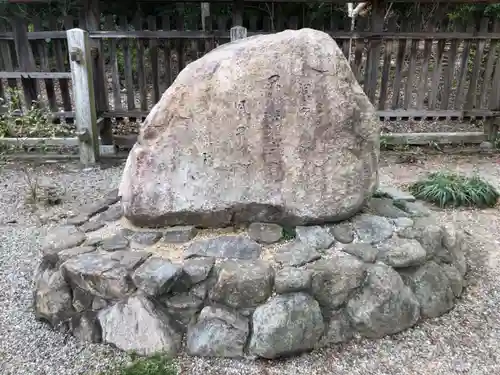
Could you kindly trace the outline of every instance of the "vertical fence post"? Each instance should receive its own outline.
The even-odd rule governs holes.
[[[247,37],[247,30],[245,27],[241,26],[235,26],[230,29],[230,40],[233,41],[240,39],[243,39]]]
[[[75,105],[75,120],[78,132],[80,160],[84,165],[88,165],[93,164],[99,160],[99,144],[95,103],[95,97],[93,75],[93,63],[91,55],[89,37],[88,32],[81,29],[76,28],[67,31],[67,36],[70,64],[72,76],[72,83]]]

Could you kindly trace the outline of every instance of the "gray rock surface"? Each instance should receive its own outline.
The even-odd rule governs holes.
[[[50,268],[48,261],[39,266],[35,274],[35,287],[34,300],[35,316],[39,319],[45,320],[55,327],[59,325],[68,322],[73,312],[71,291],[69,286],[59,270]]]
[[[220,237],[198,240],[189,245],[184,254],[185,259],[195,256],[223,258],[231,258],[247,260],[259,258],[262,248],[258,243],[250,239],[240,235],[226,235]]]
[[[250,238],[259,243],[270,244],[278,242],[282,237],[283,233],[283,229],[280,225],[272,223],[251,223],[248,228],[248,234]]]
[[[70,328],[73,335],[81,341],[85,342],[96,343],[101,342],[102,338],[102,333],[100,325],[97,318],[97,313],[92,311],[87,311],[81,314],[73,316],[70,321]]]
[[[369,267],[367,271],[367,279],[362,292],[356,295],[348,301],[346,311],[355,329],[364,336],[371,338],[378,338],[399,332],[414,325],[418,320],[420,316],[420,306],[417,299],[410,289],[406,286],[398,273],[388,266],[381,264],[376,264]]]
[[[328,346],[348,341],[352,338],[354,334],[354,330],[351,326],[349,319],[345,311],[343,309],[341,310],[333,311],[328,318],[328,323],[326,327],[325,332],[318,344],[319,347]]]
[[[296,227],[297,239],[301,242],[307,246],[312,248],[316,250],[324,250],[330,248],[334,244],[335,240],[330,228],[317,225],[315,226],[300,226]]]
[[[291,267],[286,267],[276,272],[275,279],[275,287],[276,293],[281,294],[296,292],[307,291],[311,289],[312,284],[312,280],[313,270],[300,269]]]
[[[87,235],[74,226],[66,225],[54,228],[48,232],[42,243],[42,252],[43,256],[55,263],[57,260],[57,253],[62,250],[80,246],[85,240]]]
[[[426,262],[427,255],[426,251],[418,241],[414,239],[392,238],[379,246],[379,251],[377,256],[377,260],[386,264],[394,268],[400,268],[418,266]]]
[[[276,250],[274,257],[275,261],[285,266],[301,266],[319,259],[321,258],[321,254],[313,247],[307,244],[298,241],[294,241],[283,246]]]
[[[395,205],[397,206],[406,212],[412,217],[426,217],[431,215],[432,211],[423,204],[421,202],[399,201],[395,201]]]
[[[379,186],[378,191],[377,189],[377,194],[381,196],[385,196],[395,201],[404,201],[413,202],[415,201],[415,197],[411,194],[409,193],[394,187],[383,186]]]
[[[467,264],[465,256],[465,251],[466,245],[463,231],[456,230],[456,228],[450,225],[443,226],[443,239],[442,243],[443,247],[438,250],[435,257],[441,262],[448,263],[456,267],[462,276],[465,276],[467,269]]]
[[[450,280],[440,266],[434,262],[430,261],[424,265],[414,270],[407,270],[401,274],[406,283],[410,286],[419,302],[421,307],[421,314],[423,317],[432,318],[442,315],[451,309],[454,305],[454,294],[450,284]]]
[[[196,284],[201,282],[205,280],[209,275],[213,267],[215,262],[215,258],[192,258],[186,260],[182,263],[182,267],[184,271],[189,277],[192,284]]]
[[[80,230],[85,233],[96,231],[104,227],[105,225],[105,223],[101,221],[97,220],[92,220],[94,221],[88,221],[79,227]]]
[[[121,204],[121,203],[112,206],[104,212],[99,215],[99,220],[106,222],[110,222],[119,220],[123,215],[123,208]]]
[[[381,216],[388,218],[409,217],[410,215],[404,211],[399,208],[395,206],[392,199],[384,198],[372,198],[368,204],[368,208],[372,213],[376,215]]]
[[[229,307],[237,309],[253,308],[266,300],[271,295],[273,287],[274,271],[270,265],[260,260],[254,261],[233,261],[229,260],[222,263],[218,272],[216,283],[210,291],[209,296],[212,301],[220,302]]]
[[[352,243],[354,239],[354,232],[351,224],[349,223],[340,223],[332,226],[331,231],[334,236],[334,237],[338,242],[346,244]]]
[[[357,216],[353,220],[353,226],[358,236],[360,241],[364,243],[375,244],[382,242],[391,237],[393,233],[393,227],[387,218],[380,216],[373,215],[367,214],[362,214]]]
[[[248,319],[241,315],[220,307],[206,306],[201,312],[196,323],[188,328],[186,340],[186,349],[189,354],[197,356],[205,356],[242,357],[244,348],[249,332],[249,326]]]
[[[118,254],[112,253],[113,257],[107,254],[87,253],[71,258],[61,265],[61,269],[68,280],[75,286],[94,295],[107,299],[122,299],[134,291],[135,287],[131,281],[130,274],[144,259],[144,255],[126,254]]]
[[[313,295],[323,308],[335,309],[346,302],[350,293],[361,285],[365,277],[365,264],[357,258],[348,254],[340,252],[335,252],[330,259],[322,259],[307,267],[313,271],[312,288]]]
[[[110,237],[103,239],[103,240],[100,244],[99,248],[104,251],[111,252],[121,250],[125,250],[129,249],[129,240],[120,234],[117,234]]]
[[[400,217],[398,218],[393,219],[393,222],[395,226],[396,232],[398,232],[409,227],[413,226],[414,222],[411,218]]]
[[[98,316],[99,322],[102,328],[102,336],[103,342],[113,345],[122,350],[129,352],[135,352],[140,355],[152,355],[160,352],[166,355],[171,356],[175,355],[179,349],[181,344],[181,336],[174,328],[170,317],[154,305],[153,302],[142,296],[133,296],[125,300],[121,301],[109,308],[99,312]]]
[[[184,243],[189,241],[196,237],[198,231],[195,226],[175,226],[166,228],[163,234],[163,241],[169,243]]]
[[[129,154],[120,187],[126,217],[138,226],[197,225],[204,227],[219,227],[233,223],[272,222],[279,224],[301,225],[346,219],[359,211],[378,184],[379,124],[373,106],[357,81],[342,51],[327,33],[306,28],[246,38],[217,48],[193,62],[177,76],[175,82],[152,109],[140,129],[139,139]],[[255,59],[255,51],[259,51],[259,59]]]
[[[169,292],[173,285],[182,274],[182,267],[175,265],[166,259],[158,257],[150,257],[140,266],[135,271],[132,278],[137,288],[147,295],[150,296],[157,296]]]
[[[403,230],[398,233],[399,237],[418,240],[427,253],[428,259],[432,258],[439,250],[443,248],[444,234],[444,229],[434,218],[423,217],[414,219],[414,225]]]
[[[157,231],[142,231],[140,232],[136,232],[130,237],[130,241],[134,242],[140,245],[147,246],[153,245],[154,244],[159,241],[162,237],[162,233]]]
[[[364,262],[369,263],[375,263],[379,250],[373,246],[369,244],[363,243],[351,243],[346,246],[342,249],[344,252],[355,256],[360,259]]]
[[[189,324],[193,323],[196,315],[201,309],[204,301],[191,293],[187,292],[180,294],[175,294],[161,299],[162,304],[165,305],[167,313],[174,319],[183,330],[186,330]]]
[[[455,266],[448,264],[442,264],[441,267],[444,273],[447,277],[451,288],[455,297],[460,297],[462,293],[463,289],[465,285],[465,281],[459,270]]]
[[[57,255],[57,264],[59,265],[63,263],[67,260],[76,256],[96,251],[96,249],[92,246],[78,246],[80,247],[76,247],[63,250],[58,252]]]
[[[253,332],[249,344],[249,354],[270,359],[288,355],[314,348],[323,333],[324,327],[323,317],[318,302],[305,293],[292,293],[276,296],[257,308],[254,313],[252,319]]]

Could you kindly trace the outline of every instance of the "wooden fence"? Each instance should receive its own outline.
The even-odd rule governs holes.
[[[120,135],[122,126],[144,118],[182,68],[217,46],[229,41],[229,29],[235,24],[243,24],[251,35],[308,27],[324,30],[334,37],[350,61],[354,72],[382,119],[441,119],[486,118],[485,136],[474,134],[465,137],[475,143],[496,137],[494,120],[500,113],[500,20],[483,18],[466,26],[457,25],[445,18],[438,8],[433,19],[414,18],[409,20],[390,18],[384,8],[373,8],[370,17],[359,18],[353,32],[348,18],[332,19],[327,23],[295,17],[285,19],[279,15],[247,18],[240,16],[206,17],[202,31],[199,23],[169,16],[128,19],[107,16],[102,24],[95,13],[79,19],[68,17],[50,20],[50,30],[43,29],[40,23],[29,24],[22,18],[15,19],[8,25],[0,23],[0,96],[6,96],[6,88],[22,88],[25,104],[41,97],[42,104],[51,108],[55,118],[63,118],[70,122],[74,115],[71,79],[65,30],[80,27],[89,31],[93,59],[96,108],[101,121],[100,137],[103,144],[131,145],[135,139]]]

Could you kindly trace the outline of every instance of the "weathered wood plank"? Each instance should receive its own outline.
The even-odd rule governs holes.
[[[359,32],[357,31],[353,32],[341,30],[328,33],[335,39],[363,39],[367,38],[380,40],[387,39],[407,40],[408,39],[432,39],[437,40],[456,39],[479,40],[500,39],[500,32],[489,33],[459,32],[382,32],[367,31]],[[89,34],[92,39],[126,39],[130,38],[163,39],[194,39],[192,38],[203,39],[215,37],[229,38],[229,33],[216,31],[209,33],[201,31],[180,31],[176,30],[166,31],[155,31],[143,30],[141,31],[130,31],[126,32],[118,31],[94,31]],[[28,40],[56,39],[64,40],[64,31],[44,31],[28,33]],[[14,40],[12,32],[0,32],[0,40]],[[251,30],[249,36],[264,33],[261,31],[258,32]]]
[[[87,32],[81,29],[72,29],[67,31],[70,62],[74,95],[75,99],[75,110],[76,124],[78,131],[80,140],[79,144],[80,160],[84,165],[95,164],[99,159],[99,146],[94,88],[93,82],[93,69],[92,58],[90,48],[90,41]]]
[[[50,72],[49,52],[47,43],[44,39],[43,41],[35,41],[35,44],[40,61],[41,70],[45,72]],[[55,90],[54,83],[53,79],[49,78],[44,80],[50,110],[53,111],[57,110],[57,106]],[[38,18],[33,21],[34,26],[34,30],[42,30],[41,19]]]
[[[494,76],[493,76],[496,57],[498,46],[498,40],[491,40],[490,43],[487,62],[486,65],[482,88],[480,90],[479,101],[478,99],[477,108],[489,107],[489,99],[492,93],[492,84],[494,81]],[[500,31],[500,22],[499,18],[494,20],[493,30],[496,32]]]
[[[446,44],[446,40],[441,40],[437,42],[435,57],[431,85],[431,90],[429,98],[429,109],[433,109],[437,108],[438,104],[438,95],[441,82],[443,59]],[[447,28],[447,23],[442,26]]]
[[[385,109],[385,105],[387,100],[387,92],[389,85],[389,77],[392,61],[392,57],[393,45],[394,41],[389,40],[385,42],[384,51],[384,58],[382,71],[381,82],[381,86],[380,90],[378,106],[379,110]],[[389,30],[394,30],[397,26],[395,22],[391,22],[388,26]],[[396,95],[398,93],[393,93]]]
[[[391,107],[393,109],[399,108],[401,97],[402,79],[402,75],[406,52],[407,41],[405,40],[398,41],[396,58],[395,71],[393,83],[393,93]],[[409,26],[408,21],[402,23],[401,28],[402,32],[403,31],[407,30]]]
[[[428,79],[429,65],[432,49],[432,39],[426,39],[424,42],[424,49],[422,66],[420,74],[417,95],[417,109],[423,109],[425,101],[427,97],[428,93]],[[427,26],[429,30],[432,30],[433,25],[430,21]]]
[[[418,55],[417,55],[418,47],[420,40],[412,40],[411,43],[410,54],[409,56],[410,60],[407,77],[405,89],[404,102],[403,106],[406,110],[411,107],[413,102],[413,87]]]
[[[458,39],[451,39],[450,45],[447,56],[448,58],[448,65],[444,72],[444,81],[442,97],[440,107],[441,109],[446,110],[449,108],[450,102],[450,98],[453,87],[453,82],[455,74],[455,61],[457,56],[459,41]],[[463,26],[458,26],[461,28]]]
[[[168,40],[164,40],[164,45],[163,49],[165,65],[165,70],[163,79],[165,83],[164,91],[171,85],[173,76],[171,63],[172,59],[171,46],[171,42]],[[171,27],[170,17],[167,14],[162,17],[162,26],[163,30],[169,30]],[[205,22],[205,27],[211,27],[211,23]]]
[[[458,85],[455,98],[454,107],[456,109],[461,109],[463,105],[464,99],[465,87],[467,80],[468,65],[469,57],[470,53],[471,41],[465,39],[462,53],[460,70],[459,74],[457,78],[458,82]],[[466,29],[470,31],[474,29],[474,25],[469,25]]]
[[[36,71],[36,65],[32,49],[28,39],[28,28],[26,19],[20,16],[14,16],[12,19],[12,26],[13,30],[15,47],[20,71],[31,72]],[[37,102],[39,90],[39,85],[37,81],[30,77],[22,77],[21,81],[23,89],[25,103],[28,109]]]
[[[20,78],[29,79],[71,79],[71,72],[8,72],[2,71],[0,74],[0,78],[7,79],[22,79]]]
[[[109,102],[107,86],[107,80],[105,72],[105,49],[103,44],[103,40],[90,39],[90,44],[93,68],[93,75],[95,92],[96,108],[98,116],[109,109]],[[101,17],[100,8],[100,0],[82,0],[81,14],[85,24],[80,26],[84,28],[88,31],[100,31],[100,21]],[[113,140],[112,123],[106,119],[100,127],[99,132],[104,144],[112,144]]]
[[[353,64],[351,64],[352,69],[358,81],[361,82],[363,75],[363,54],[365,49],[366,41],[363,39],[357,39],[353,42],[355,43],[354,59]],[[359,30],[363,30],[367,27],[367,22],[365,18],[361,18],[356,20],[355,27]]]
[[[230,33],[230,39],[231,41],[235,41],[241,39],[243,39],[247,37],[247,30],[245,27],[241,26],[235,26],[231,28]]]
[[[140,106],[141,110],[148,110],[148,92],[146,82],[145,63],[145,50],[144,39],[140,38],[136,40],[137,56],[136,54],[137,73],[139,90],[140,98]],[[141,30],[143,27],[143,17],[138,13],[134,20],[134,26],[136,30]]]
[[[64,51],[64,45],[67,41],[59,40],[54,40],[53,44],[55,55],[56,68],[58,72],[66,72],[67,70],[65,62],[66,58],[66,54]],[[58,82],[61,94],[61,97],[64,111],[68,112],[72,112],[72,105],[70,93],[68,80],[64,78],[60,78]],[[52,29],[58,29],[58,23],[57,18],[51,17],[49,20],[49,24]],[[63,33],[66,34],[65,30]]]
[[[109,43],[109,64],[111,68],[111,83],[113,96],[113,100],[114,108],[119,110],[122,109],[121,96],[120,77],[118,63],[118,57],[117,53],[118,41],[112,39]],[[108,15],[105,19],[105,25],[108,30],[115,29],[116,27],[114,20],[113,15]]]
[[[371,39],[369,45],[369,49],[367,65],[367,72],[365,86],[365,92],[372,103],[375,102],[376,91],[378,78],[378,69],[380,61],[381,45],[381,40]],[[371,26],[372,30],[377,32],[383,30],[385,10],[383,3],[379,0],[374,0],[372,3]]]
[[[3,69],[10,72],[14,70],[10,47],[10,41],[6,40],[0,40],[0,56],[3,63]],[[17,79],[8,79],[8,85],[11,90],[17,90]],[[5,25],[0,18],[0,32],[6,30],[6,26]]]
[[[149,40],[149,48],[151,64],[152,74],[152,83],[153,93],[152,91],[153,99],[152,97],[153,103],[157,103],[160,98],[159,72],[158,49],[158,42],[155,39]],[[148,16],[148,28],[153,31],[156,30],[156,16]]]
[[[486,135],[482,132],[456,132],[454,133],[388,133],[382,135],[384,143],[390,145],[418,145],[441,144],[477,144],[486,140]]]
[[[127,104],[127,108],[130,112],[136,109],[135,105],[135,101],[134,94],[135,90],[133,78],[133,68],[134,66],[132,60],[133,50],[133,45],[132,40],[128,39],[122,42],[123,52],[123,60],[125,80],[125,87]],[[123,15],[120,19],[120,28],[123,30],[128,30],[129,27],[127,17]],[[130,118],[131,121],[135,121],[135,119]]]
[[[481,72],[483,55],[484,50],[486,41],[484,40],[478,40],[473,64],[473,68],[467,93],[464,108],[466,109],[470,109],[475,107],[478,80]],[[480,22],[480,31],[488,31],[489,18],[483,17]]]

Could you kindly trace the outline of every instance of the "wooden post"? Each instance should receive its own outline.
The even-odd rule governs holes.
[[[235,26],[230,29],[230,40],[233,41],[240,39],[243,39],[247,37],[247,30],[245,27],[241,26]]]
[[[75,105],[75,119],[79,141],[79,145],[80,161],[85,165],[95,164],[99,159],[99,146],[96,110],[93,75],[93,60],[91,54],[89,37],[88,32],[81,29],[76,28],[67,31],[67,36],[70,64],[72,76],[72,82]]]
[[[108,97],[108,86],[105,71],[104,51],[102,47],[102,39],[91,39],[90,44],[93,60],[94,83],[96,96],[96,109],[100,116],[109,110]],[[84,0],[82,6],[82,13],[81,15],[85,22],[84,28],[89,32],[100,30],[100,19],[99,0]],[[113,144],[112,124],[111,119],[106,117],[100,127],[100,136],[103,144],[108,145]]]
[[[380,62],[380,57],[382,41],[375,39],[371,39],[369,43],[368,60],[366,65],[365,86],[365,92],[373,104],[375,104],[375,100],[378,77],[378,69]],[[370,31],[375,33],[383,31],[385,6],[384,0],[373,0],[372,4],[371,27]]]
[[[36,65],[32,49],[28,37],[28,27],[25,18],[18,16],[14,16],[12,22],[12,24],[17,60],[20,70],[26,72],[36,72]],[[27,109],[31,108],[33,104],[37,101],[39,91],[36,79],[26,78],[21,80],[25,98]]]
[[[205,2],[201,3],[201,16],[202,30],[206,32],[207,28],[206,22],[208,17],[210,17],[210,3],[208,2]]]
[[[232,26],[243,26],[243,22],[244,4],[243,0],[236,0],[233,2],[232,11],[232,22],[233,20]]]

